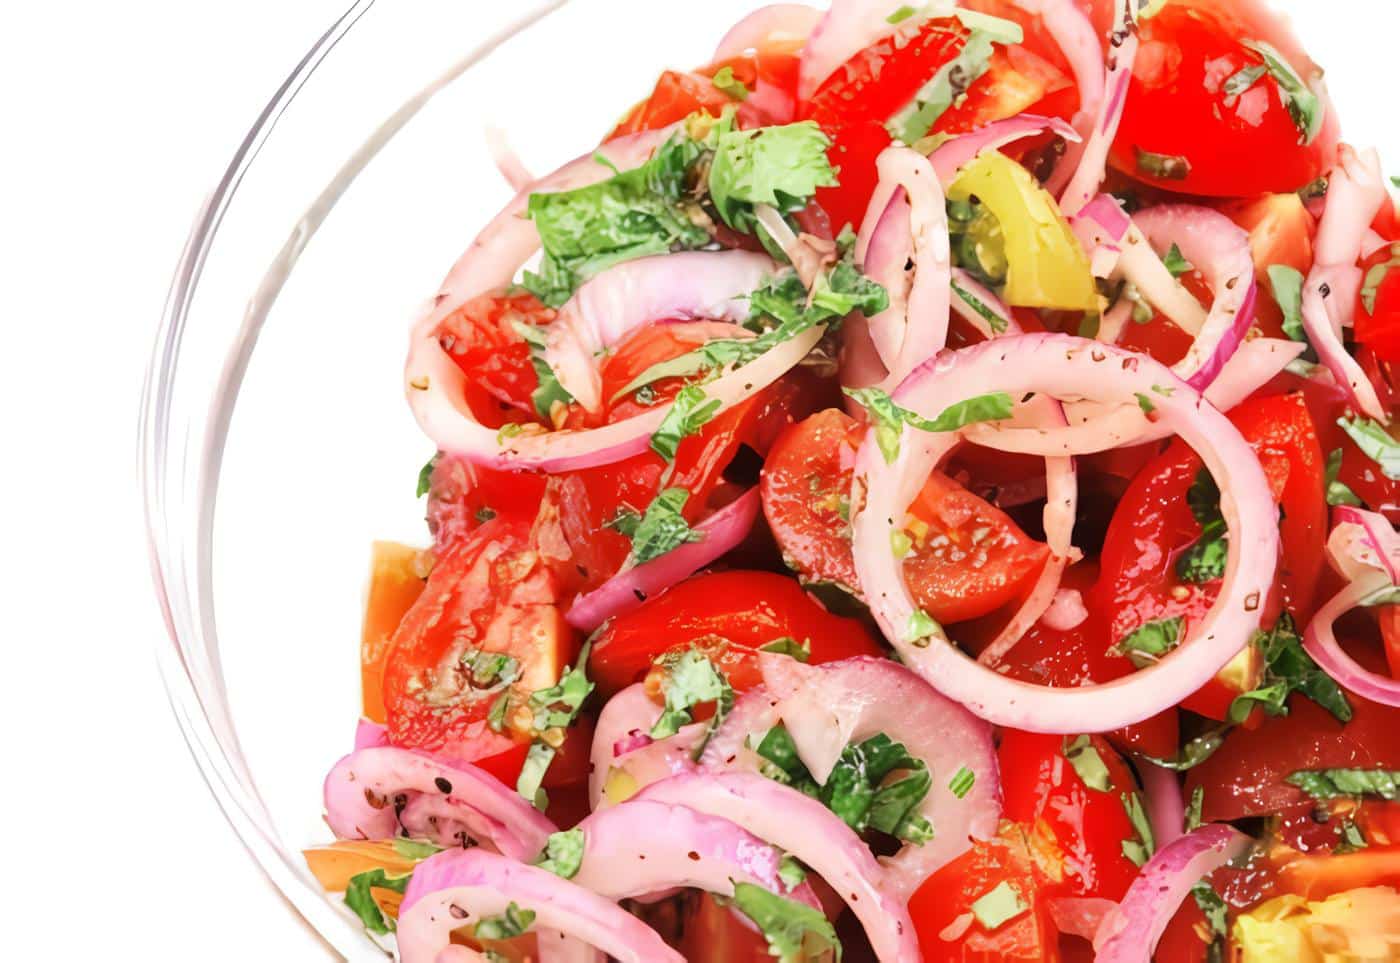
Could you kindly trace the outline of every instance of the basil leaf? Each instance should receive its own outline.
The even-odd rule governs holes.
[[[1176,155],[1168,155],[1147,151],[1135,146],[1137,170],[1149,176],[1166,180],[1184,180],[1190,175],[1192,168],[1187,157]]]
[[[660,739],[675,735],[681,727],[693,721],[693,709],[698,705],[711,702],[716,704],[715,718],[721,720],[733,703],[735,694],[727,679],[701,650],[692,648],[676,657],[663,662],[665,673],[662,686],[666,707],[650,731],[651,738]],[[711,730],[718,724],[712,720]]]
[[[722,404],[719,399],[708,399],[702,387],[692,385],[682,389],[675,398],[671,407],[651,438],[650,447],[668,463],[675,461],[680,441],[699,432],[719,411]]]
[[[538,385],[531,395],[537,414],[548,423],[552,422],[555,403],[566,406],[574,400],[572,395],[563,387],[545,357],[546,343],[546,331],[542,327],[517,321],[513,323],[513,328],[528,345],[532,366],[536,374]]]
[[[1346,505],[1359,507],[1363,505],[1362,500],[1345,484],[1338,480],[1344,457],[1344,452],[1343,448],[1336,448],[1329,453],[1326,464],[1326,503],[1331,506]]]
[[[1023,898],[1019,890],[1008,881],[1003,880],[995,887],[972,903],[970,909],[973,915],[985,930],[994,931],[1029,910],[1030,906]]]
[[[1122,841],[1122,851],[1125,857],[1140,867],[1148,861],[1155,850],[1154,837],[1139,794],[1134,792],[1120,795],[1123,805],[1136,836]]]
[[[867,411],[876,430],[877,442],[887,463],[893,463],[898,457],[903,426],[907,424],[924,431],[939,433],[957,430],[975,423],[1004,420],[1013,416],[1014,402],[1007,392],[996,392],[970,398],[950,406],[931,421],[897,405],[886,391],[876,388],[858,389],[843,389],[844,393],[862,405]]]
[[[1014,406],[1011,396],[1006,392],[994,392],[967,399],[950,406],[930,422],[919,419],[911,421],[915,427],[928,432],[944,432],[956,430],[977,423],[1006,420],[1012,417]]]
[[[1176,756],[1170,759],[1163,759],[1148,757],[1151,762],[1161,767],[1177,771],[1187,771],[1201,764],[1215,754],[1223,744],[1225,737],[1229,730],[1229,726],[1220,726],[1209,730],[1189,740],[1181,749]]]
[[[1223,92],[1229,97],[1238,97],[1250,88],[1269,71],[1265,65],[1260,64],[1243,68],[1228,78],[1222,86]]]
[[[1258,705],[1270,716],[1286,715],[1288,697],[1295,692],[1300,692],[1329,711],[1342,723],[1352,719],[1352,709],[1340,686],[1312,660],[1305,650],[1290,615],[1284,614],[1270,631],[1258,633],[1252,643],[1261,650],[1264,667],[1258,687],[1235,698],[1229,707],[1228,718],[1233,723],[1243,722],[1252,707]]]
[[[440,458],[440,453],[435,455],[426,462],[420,470],[417,483],[416,495],[420,498],[429,493],[431,486],[431,476]]]
[[[827,156],[831,141],[814,121],[807,121],[794,124],[746,130],[719,129],[709,174],[708,187],[715,210],[727,226],[751,234],[756,225],[753,206],[768,205],[783,213],[798,211],[806,206],[819,188],[836,186],[837,178]]]
[[[956,57],[941,66],[930,80],[901,108],[886,123],[886,129],[895,140],[911,145],[925,137],[948,109],[961,102],[970,87],[988,71],[996,42],[1018,44],[1022,42],[1022,32],[1019,25],[996,18],[987,18],[1008,26],[994,33],[963,21],[972,31]]]
[[[802,643],[789,636],[783,636],[759,647],[759,651],[785,655],[803,663],[809,662],[811,655],[811,644],[809,639],[804,639]]]
[[[704,536],[691,528],[681,514],[690,494],[683,488],[668,488],[659,493],[640,517],[630,526],[630,531],[622,526],[630,524],[617,518],[615,528],[632,538],[632,559],[638,566],[659,557],[687,543],[698,541]]]
[[[1382,472],[1389,480],[1400,480],[1400,444],[1386,430],[1383,426],[1372,420],[1355,417],[1351,419],[1339,418],[1337,423],[1360,449],[1365,454],[1380,466]]]
[[[506,940],[520,936],[527,932],[536,918],[536,912],[521,908],[513,901],[508,904],[506,911],[498,916],[484,918],[477,923],[472,933],[477,940]]]
[[[744,83],[736,78],[732,66],[725,66],[715,73],[712,79],[712,83],[715,88],[737,102],[746,101],[750,95],[750,91]]]
[[[580,867],[585,849],[586,841],[584,831],[578,827],[565,831],[555,832],[548,837],[544,854],[534,864],[540,868],[545,869],[565,879],[571,879],[576,875]]]
[[[1003,334],[1007,329],[1007,323],[1004,318],[972,293],[960,285],[954,280],[951,285],[952,291],[976,313],[986,321],[994,334]]]
[[[834,927],[820,910],[778,895],[751,883],[734,881],[733,906],[750,919],[764,936],[768,944],[770,954],[783,963],[802,963],[827,951],[833,952],[837,961],[841,960],[842,948]]]
[[[1280,308],[1283,316],[1282,328],[1285,333],[1292,341],[1306,343],[1307,337],[1302,318],[1302,291],[1305,281],[1304,275],[1290,265],[1270,265],[1267,271],[1274,297]]]
[[[1139,668],[1144,668],[1156,662],[1178,644],[1184,621],[1182,617],[1176,616],[1165,619],[1149,621],[1125,636],[1115,647],[1116,654],[1125,655]]]
[[[1091,789],[1101,792],[1109,792],[1112,786],[1110,773],[1100,754],[1088,735],[1081,735],[1062,745],[1062,752],[1084,784]]]
[[[585,643],[575,664],[554,686],[532,692],[526,703],[531,718],[530,727],[535,739],[531,744],[516,785],[517,792],[543,811],[549,800],[541,787],[542,780],[556,753],[559,731],[572,725],[576,720],[586,699],[596,686],[587,678],[586,669],[590,647]],[[493,704],[487,722],[496,729],[496,718],[503,724],[509,696],[508,690]]]
[[[1297,771],[1286,777],[1285,782],[1298,787],[1304,792],[1315,799],[1324,800],[1347,797],[1376,796],[1389,802],[1400,798],[1400,770],[1328,769],[1329,770]]]
[[[1174,278],[1178,278],[1194,269],[1194,265],[1184,257],[1177,244],[1173,243],[1163,261],[1164,265]]]
[[[1187,494],[1187,500],[1194,516],[1203,528],[1200,538],[1177,559],[1176,574],[1181,581],[1196,584],[1203,584],[1223,577],[1228,557],[1227,529],[1220,507],[1220,492],[1208,470],[1201,468]]]
[[[363,923],[367,931],[377,934],[386,934],[392,930],[394,924],[385,917],[370,892],[371,888],[385,889],[401,894],[405,892],[412,874],[392,878],[383,869],[379,868],[352,876],[348,882],[344,897],[345,903]]]
[[[1245,45],[1261,56],[1268,71],[1278,84],[1282,98],[1299,131],[1303,134],[1305,144],[1311,144],[1321,131],[1325,115],[1325,105],[1315,93],[1310,89],[1292,66],[1276,48],[1262,41],[1246,42]]]

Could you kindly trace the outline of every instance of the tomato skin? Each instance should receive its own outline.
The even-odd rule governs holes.
[[[539,421],[530,395],[539,386],[527,344],[513,326],[517,323],[539,326],[551,323],[558,314],[528,292],[481,295],[464,303],[445,318],[439,328],[439,340],[444,349],[466,376],[466,401],[476,419],[489,428],[499,428],[506,424]]]
[[[1201,470],[1202,461],[1180,440],[1144,468],[1121,499],[1106,537],[1101,557],[1102,575],[1092,593],[1090,607],[1104,613],[1110,646],[1144,623],[1178,616],[1186,618],[1185,633],[1210,610],[1219,591],[1219,583],[1191,584],[1178,580],[1175,561],[1200,535],[1200,525],[1187,505],[1186,495]],[[1283,604],[1303,625],[1311,615],[1324,556],[1326,521],[1324,457],[1302,396],[1294,395],[1256,399],[1238,407],[1228,416],[1259,457],[1274,498],[1283,505],[1284,516],[1280,526],[1282,546],[1279,575]],[[1223,719],[1234,695],[1248,687],[1248,678],[1221,678],[1182,704],[1211,718]]]
[[[384,673],[382,691],[390,740],[393,745],[435,751],[464,762],[510,750],[513,739],[490,729],[485,719],[497,693],[476,690],[457,668],[460,653],[470,649],[509,654],[519,662],[518,690],[528,693],[554,684],[577,649],[577,638],[563,619],[561,581],[531,547],[529,523],[500,517],[440,554],[421,596],[407,612],[395,633]]]
[[[1064,747],[1070,738],[1003,729],[998,754],[1002,785],[1004,818],[1023,825],[1047,824],[1064,854],[1064,881],[1045,887],[1049,895],[1121,899],[1138,873],[1138,867],[1123,855],[1122,842],[1135,834],[1121,797],[1136,790],[1136,784],[1125,763],[1103,738],[1090,736],[1091,744],[1110,772],[1110,790],[1105,792],[1087,786],[1064,755]]]
[[[811,643],[811,663],[816,664],[862,655],[880,655],[884,650],[860,622],[828,613],[791,578],[773,573],[750,571],[729,571],[692,577],[633,610],[609,621],[595,638],[590,657],[590,674],[605,697],[643,679],[659,656],[675,648],[714,642],[718,638],[753,651],[784,636]],[[737,689],[745,682],[757,682],[756,676],[731,679]]]
[[[1022,826],[1004,821],[1001,833],[989,840],[975,842],[971,849],[933,874],[910,898],[909,907],[925,963],[1059,963],[1058,934],[1045,903],[1048,878],[1038,862],[1048,857],[1036,848],[1044,844]],[[1004,881],[1014,886],[1030,910],[989,932],[971,916],[971,904]],[[944,933],[957,933],[956,939],[944,939]]]
[[[772,960],[766,939],[756,929],[751,929],[738,919],[735,910],[719,905],[711,893],[696,893],[686,901],[681,936],[677,949],[684,959],[701,963],[767,963]]]
[[[1368,303],[1369,299],[1358,293],[1355,318],[1355,338],[1373,351],[1380,360],[1391,362],[1400,361],[1400,270],[1393,267],[1386,270],[1382,280],[1376,289],[1373,302]],[[1385,246],[1374,252],[1361,263],[1363,271],[1379,270],[1400,253],[1400,245]]]
[[[1049,548],[1028,538],[1005,513],[974,495],[939,472],[933,472],[908,510],[928,531],[913,539],[913,548],[904,560],[904,573],[919,604],[938,622],[954,623],[983,616],[1016,599],[1048,558]],[[827,410],[789,428],[777,440],[764,467],[761,484],[765,514],[788,563],[802,572],[804,579],[852,587],[858,585],[846,521],[841,515],[852,480],[851,462],[865,428],[843,412]]]
[[[1241,94],[1231,97],[1222,90],[1226,82],[1242,70],[1263,65],[1263,57],[1244,44],[1261,35],[1222,5],[1178,2],[1168,4],[1139,26],[1140,44],[1122,122],[1111,153],[1111,164],[1127,175],[1168,190],[1202,195],[1233,197],[1296,191],[1319,177],[1333,158],[1339,130],[1334,110],[1328,109],[1322,128],[1311,144],[1307,144],[1283,100],[1276,78],[1266,73]],[[1186,159],[1190,172],[1178,180],[1156,176],[1139,169],[1137,150]],[[1311,63],[1301,63],[1300,75],[1307,79],[1313,70]]]
[[[631,110],[606,139],[667,127],[684,119],[691,114],[702,111],[716,117],[732,106],[737,107],[739,124],[744,128],[786,124],[793,120],[796,104],[796,92],[800,60],[794,53],[777,50],[761,50],[712,64],[693,72],[666,71],[661,74],[651,94]],[[740,103],[714,86],[713,76],[727,66],[735,79],[750,91],[750,96]]]

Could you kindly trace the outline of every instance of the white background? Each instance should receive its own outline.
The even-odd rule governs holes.
[[[5,335],[0,355],[0,725],[5,753],[1,795],[7,919],[31,960],[68,960],[94,951],[153,960],[317,960],[330,958],[267,885],[226,826],[203,785],[170,716],[150,653],[159,633],[141,536],[134,473],[135,424],[142,371],[171,271],[195,210],[267,98],[346,0],[246,0],[230,5],[198,0],[129,0],[124,3],[5,3],[0,42],[0,322]],[[1328,66],[1353,139],[1394,143],[1391,72],[1397,15],[1389,0],[1287,2],[1316,57]],[[680,18],[660,17],[655,22],[607,26],[649,33],[673,29]]]

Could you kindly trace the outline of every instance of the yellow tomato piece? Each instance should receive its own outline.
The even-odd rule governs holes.
[[[1400,894],[1392,887],[1369,887],[1341,893],[1313,903],[1297,895],[1282,896],[1268,901],[1236,919],[1233,936],[1240,955],[1240,963],[1342,963],[1348,961],[1400,959]]]
[[[949,198],[962,202],[974,197],[994,216],[999,227],[1007,270],[1004,297],[1013,306],[1099,313],[1101,304],[1086,253],[1053,199],[1024,167],[997,151],[987,151],[967,165],[950,188]]]
[[[361,651],[362,711],[365,718],[382,724],[386,721],[382,693],[383,674],[393,635],[404,615],[423,591],[425,581],[421,574],[420,549],[393,542],[378,541],[373,544],[371,570],[362,629]]]

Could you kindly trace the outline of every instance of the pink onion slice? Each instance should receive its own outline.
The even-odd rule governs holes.
[[[516,152],[511,146],[504,131],[493,125],[488,125],[484,132],[487,145],[498,170],[511,189],[518,192],[528,187],[537,180],[528,170]]]
[[[628,746],[624,744],[633,734],[643,735],[649,732],[661,715],[661,708],[651,698],[641,682],[617,692],[604,706],[597,721],[590,756],[589,796],[591,809],[597,811],[609,806],[604,790],[614,770],[624,771],[638,789],[676,774],[694,771],[696,766],[692,759],[692,751],[706,724],[699,724],[683,727],[676,735],[660,740],[636,739]]]
[[[883,285],[890,296],[890,308],[869,319],[870,332],[888,371],[881,385],[888,390],[901,382],[916,367],[939,351],[946,343],[950,304],[951,255],[944,196],[931,162],[921,154],[905,147],[890,147],[881,153],[876,163],[880,178],[858,238],[854,255],[869,277]],[[913,261],[913,282],[908,281],[904,265]],[[907,200],[907,212],[898,213]]]
[[[1139,212],[1134,221],[1156,252],[1163,254],[1175,243],[1184,257],[1198,269],[1215,293],[1214,301],[1186,357],[1172,369],[1198,390],[1211,383],[1238,349],[1253,322],[1257,289],[1254,265],[1248,235],[1225,216],[1209,209],[1183,205],[1163,205]],[[1134,280],[1125,253],[1124,268],[1130,280]],[[1152,295],[1139,284],[1150,301]]]
[[[795,46],[804,43],[823,16],[822,12],[805,4],[779,3],[762,7],[740,20],[723,38],[710,61],[716,63],[737,57],[750,50],[761,50],[775,46]]]
[[[634,800],[594,813],[578,824],[585,841],[583,859],[572,881],[612,900],[642,898],[678,888],[693,888],[732,897],[735,881],[750,883],[818,909],[820,905],[810,885],[804,882],[790,891],[778,876],[784,853],[723,817],[694,811],[681,804]]]
[[[723,723],[707,743],[699,762],[701,769],[708,771],[735,771],[756,772],[760,771],[762,760],[749,745],[751,736],[765,732],[778,722],[777,699],[773,698],[765,685],[758,685],[739,696]]]
[[[1185,834],[1185,805],[1181,783],[1177,773],[1140,758],[1135,765],[1142,781],[1144,801],[1156,846],[1160,849]]]
[[[1369,417],[1387,423],[1390,416],[1367,375],[1346,350],[1341,330],[1352,323],[1357,293],[1361,284],[1361,273],[1357,265],[1370,225],[1389,198],[1382,176],[1379,157],[1373,149],[1360,153],[1343,143],[1338,150],[1338,161],[1330,175],[1328,192],[1314,247],[1314,263],[1303,289],[1303,322],[1309,340],[1323,365],[1329,369],[1337,383],[1346,388],[1356,406]]]
[[[1046,189],[1058,197],[1077,168],[1086,146],[1084,139],[1092,136],[1104,96],[1105,73],[1103,56],[1098,37],[1086,13],[1072,0],[1017,0],[1017,4],[1026,11],[1041,17],[1043,25],[1060,48],[1070,66],[1079,95],[1079,108],[1070,122],[1081,137],[1069,142],[1065,154],[1047,182]]]
[[[1105,194],[1097,194],[1071,221],[1071,226],[1086,252],[1090,257],[1094,277],[1103,278],[1109,277],[1118,266],[1133,223],[1115,197]]]
[[[681,955],[668,947],[655,931],[605,897],[545,870],[477,849],[450,850],[435,855],[417,866],[404,896],[397,927],[398,947],[403,963],[460,963],[485,958],[463,946],[449,950],[452,931],[480,920],[502,914],[513,903],[536,914],[534,927],[542,939],[578,940],[623,963],[686,963]]]
[[[382,724],[373,722],[366,718],[361,718],[357,725],[354,743],[355,750],[389,745],[387,727]]]
[[[839,894],[860,921],[878,959],[885,963],[919,963],[921,957],[913,924],[902,901],[886,890],[883,871],[863,842],[842,821],[819,802],[794,789],[749,772],[680,775],[649,786],[637,798],[687,807],[703,814],[725,817],[755,836],[790,853],[822,878]]]
[[[659,320],[712,320],[740,324],[749,318],[748,295],[772,279],[777,267],[766,254],[737,251],[683,252],[643,258],[618,264],[587,281],[562,308],[547,332],[545,359],[562,385],[584,409],[595,413],[603,407],[597,358],[604,350],[616,345],[637,329]]]
[[[897,404],[932,419],[972,394],[1001,389],[1018,398],[1027,392],[1108,402],[1144,395],[1156,402],[1156,416],[1197,450],[1215,478],[1222,479],[1222,508],[1230,535],[1230,555],[1217,603],[1182,644],[1152,667],[1107,684],[1057,690],[1012,680],[966,658],[937,628],[930,637],[913,637],[918,609],[903,578],[902,566],[891,550],[891,532],[948,446],[948,434],[929,434],[906,425],[898,458],[888,466],[871,432],[858,453],[852,496],[855,561],[861,588],[881,628],[906,663],[938,689],[990,722],[1039,732],[1066,733],[1109,730],[1139,722],[1197,691],[1248,643],[1257,628],[1278,558],[1277,512],[1257,457],[1229,421],[1162,365],[1140,354],[1065,335],[1027,334],[944,353],[911,376],[894,396]]]
[[[1343,687],[1363,698],[1382,705],[1400,707],[1400,681],[1365,669],[1343,650],[1335,634],[1335,622],[1350,610],[1393,588],[1395,584],[1386,570],[1373,570],[1362,575],[1351,582],[1318,610],[1304,631],[1304,648],[1317,664]]]
[[[1118,906],[1105,916],[1094,938],[1097,963],[1148,963],[1165,928],[1194,885],[1211,872],[1243,854],[1253,844],[1250,838],[1227,825],[1209,825],[1199,829],[1158,850],[1143,868]]]
[[[1084,145],[1078,166],[1060,197],[1060,207],[1067,216],[1076,216],[1099,190],[1107,171],[1108,154],[1121,122],[1139,46],[1136,21],[1136,4],[1125,1],[1115,4],[1115,18],[1109,45],[1107,71],[1103,85],[1104,95],[1100,102],[1092,131]]]
[[[584,631],[592,631],[608,619],[637,607],[645,601],[720,558],[743,541],[752,528],[761,507],[759,490],[756,486],[696,524],[695,529],[701,536],[699,540],[682,545],[653,560],[623,571],[593,591],[577,598],[566,614],[566,621]]]
[[[1075,143],[1081,140],[1080,134],[1062,119],[1023,113],[1007,119],[993,122],[968,133],[957,136],[941,145],[929,156],[943,189],[948,189],[956,179],[962,168],[986,151],[995,150],[1024,138],[1046,132],[1053,132],[1068,143]]]
[[[1354,581],[1367,568],[1383,571],[1394,584],[1400,584],[1400,536],[1385,515],[1342,504],[1334,510],[1334,529],[1327,545],[1334,564],[1345,577]]]
[[[944,697],[913,672],[885,658],[858,657],[811,667],[786,656],[763,654],[759,659],[770,698],[778,701],[774,711],[785,724],[806,767],[823,783],[846,747],[882,733],[905,745],[911,755],[926,762],[935,781],[918,810],[934,828],[933,839],[920,845],[906,844],[895,856],[884,860],[887,890],[903,898],[912,894],[932,873],[966,851],[975,839],[987,839],[996,833],[1001,810],[1000,780],[991,727],[956,703]],[[960,799],[947,785],[964,768],[975,778],[968,792]]]
[[[886,36],[896,32],[913,37],[921,18],[911,17],[900,25],[891,24],[889,18],[901,6],[898,2],[879,0],[832,0],[830,8],[812,29],[802,53],[798,89],[798,101],[809,101],[825,80],[857,53]]]
[[[400,827],[397,809],[424,795],[441,800],[447,808],[432,814],[439,817],[452,811],[471,837],[514,859],[533,859],[556,828],[543,814],[491,775],[467,763],[449,764],[429,755],[394,747],[363,748],[341,759],[329,773],[324,784],[324,801],[329,827],[342,839],[390,839],[398,835]]]

